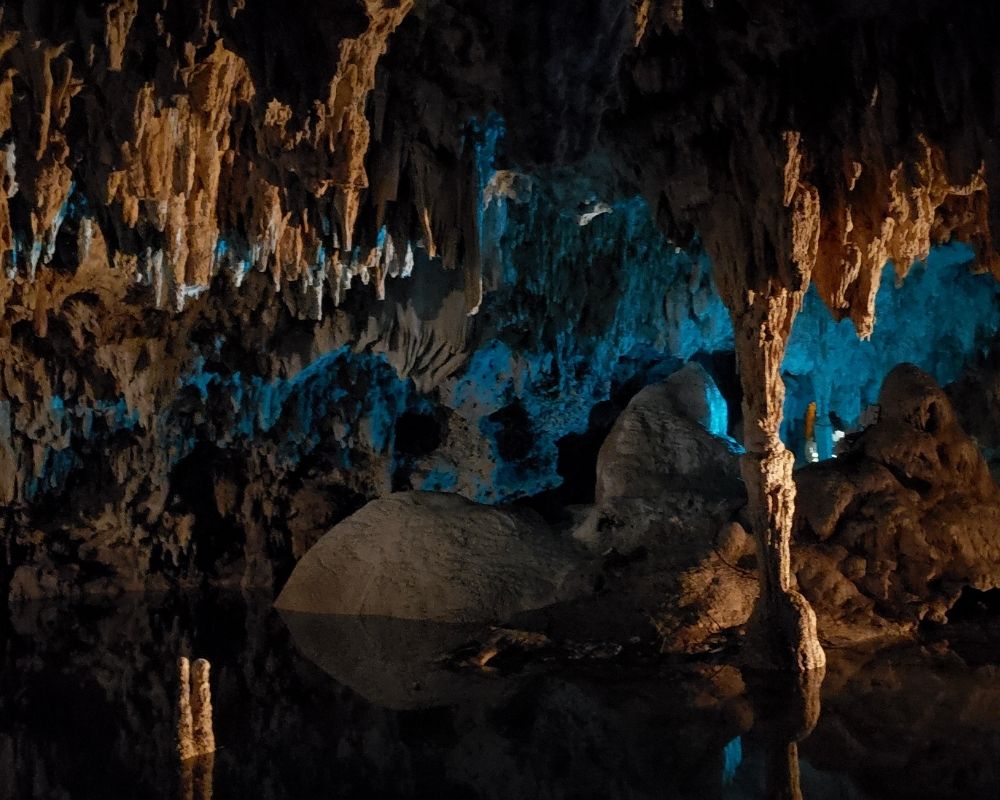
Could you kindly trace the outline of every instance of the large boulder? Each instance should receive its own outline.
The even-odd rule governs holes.
[[[572,544],[557,537],[537,516],[529,512],[478,505],[457,495],[415,492],[393,494],[373,501],[326,533],[300,560],[275,604],[281,610],[324,614],[365,615],[456,623],[503,620],[518,612],[534,609],[575,596],[588,587],[582,558]]]
[[[638,614],[649,621],[661,637],[665,651],[694,652],[710,646],[716,635],[743,625],[750,616],[757,594],[752,542],[736,519],[746,497],[739,475],[737,447],[729,440],[710,431],[725,431],[725,405],[714,384],[702,368],[691,364],[660,384],[649,386],[635,396],[615,424],[600,451],[597,467],[596,502],[573,532],[574,538],[594,553],[606,557],[604,604],[617,607],[620,618]]]
[[[668,406],[677,414],[698,423],[712,434],[719,436],[727,436],[728,414],[726,401],[709,373],[698,362],[689,362],[672,374],[663,381]]]
[[[965,586],[983,590],[1000,587],[1000,493],[974,440],[962,430],[950,401],[933,379],[911,364],[896,367],[884,380],[879,400],[879,421],[865,430],[839,458],[806,467],[797,473],[797,546],[794,553],[795,567],[802,591],[815,608],[824,638],[854,642],[859,636],[904,633],[924,619],[942,621]]]
[[[654,499],[664,491],[683,489],[703,494],[737,494],[742,491],[736,446],[726,438],[712,434],[703,423],[719,425],[712,417],[709,401],[697,403],[699,393],[705,397],[712,380],[702,371],[683,372],[672,381],[648,386],[635,396],[616,422],[600,450],[597,463],[596,502],[601,503],[608,499],[625,497]]]

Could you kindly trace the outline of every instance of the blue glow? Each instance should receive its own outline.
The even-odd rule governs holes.
[[[718,388],[713,383],[706,388],[706,398],[709,409],[709,421],[708,430],[716,436],[727,437],[728,433],[728,408],[725,400]]]
[[[723,751],[723,769],[722,782],[724,786],[732,785],[735,779],[736,773],[742,762],[743,758],[743,754],[741,737],[737,736],[725,745]]]
[[[883,378],[896,363],[912,362],[933,375],[942,386],[955,380],[976,353],[983,352],[1000,327],[1000,285],[990,275],[974,275],[968,270],[974,254],[966,245],[956,243],[933,248],[926,263],[914,265],[901,286],[897,286],[893,264],[887,266],[876,300],[876,324],[870,341],[859,341],[850,320],[835,322],[814,289],[810,289],[791,336],[783,367],[787,388],[782,439],[801,454],[801,425],[809,402],[817,402],[817,446],[821,458],[831,455],[833,426],[829,414],[835,414],[844,426],[854,426],[864,408],[876,402]]]
[[[419,491],[435,491],[446,492],[454,490],[458,483],[458,476],[455,471],[445,468],[436,468],[427,474],[419,487]]]
[[[62,489],[73,472],[84,463],[79,447],[85,442],[93,452],[99,452],[103,442],[115,432],[135,430],[139,424],[139,413],[129,409],[124,397],[111,399],[85,400],[54,395],[49,402],[50,427],[56,434],[56,439],[45,445],[41,453],[41,460],[22,478],[24,499],[30,501],[47,492],[56,492]],[[0,429],[10,431],[10,408],[8,403],[0,403]],[[96,417],[102,424],[95,430],[94,423]]]
[[[474,499],[494,503],[551,489],[562,481],[556,470],[559,440],[566,435],[586,431],[593,406],[608,399],[614,388],[638,378],[643,384],[664,378],[696,353],[732,349],[731,319],[715,290],[707,257],[678,250],[663,237],[641,197],[610,204],[610,211],[581,226],[575,213],[568,213],[562,187],[536,177],[521,197],[493,196],[485,207],[482,228],[484,265],[500,278],[499,285],[486,295],[481,313],[498,332],[478,349],[443,403],[474,424],[490,444],[494,470],[488,485],[481,486]],[[532,451],[516,463],[505,463],[496,444],[501,427],[487,418],[516,401],[532,422]],[[711,431],[725,435],[729,415],[723,397],[717,393],[711,399]],[[530,309],[547,306],[559,297],[552,325],[539,326]],[[591,319],[595,308],[607,309],[600,320]],[[587,196],[585,186],[570,196]]]
[[[269,441],[276,449],[279,467],[291,468],[322,443],[335,446],[341,467],[350,468],[352,450],[389,455],[389,472],[395,468],[394,435],[396,420],[407,411],[427,411],[431,403],[417,395],[411,380],[401,380],[383,356],[354,352],[343,346],[321,356],[291,377],[267,380],[259,376],[246,376],[239,372],[227,375],[209,370],[203,357],[194,361],[195,370],[185,377],[183,386],[193,388],[202,402],[201,407],[169,410],[160,423],[163,431],[191,429],[192,423],[182,416],[209,417],[203,408],[228,409],[229,418],[217,421],[215,445],[222,447],[239,446],[243,442]],[[193,449],[195,441],[173,439],[172,458],[177,461]]]

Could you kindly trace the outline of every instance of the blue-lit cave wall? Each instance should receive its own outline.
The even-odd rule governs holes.
[[[954,381],[978,354],[985,353],[1000,327],[1000,284],[987,274],[972,274],[973,252],[964,244],[954,243],[933,248],[926,262],[914,264],[904,281],[898,282],[893,264],[888,264],[876,300],[876,327],[869,341],[859,340],[849,319],[835,323],[813,288],[809,292],[793,330],[783,367],[787,390],[782,437],[802,459],[804,440],[803,422],[809,402],[816,402],[816,445],[820,459],[832,455],[834,431],[854,428],[864,408],[876,403],[883,378],[894,366],[911,361],[935,377],[942,386]]]
[[[504,133],[499,118],[470,128],[469,143],[475,145],[482,201],[479,219],[486,294],[477,315],[469,320],[465,363],[430,387],[419,375],[400,375],[390,345],[375,353],[367,343],[341,341],[304,363],[293,361],[268,371],[236,367],[226,353],[238,336],[228,329],[192,346],[192,358],[178,375],[175,396],[150,419],[140,417],[125,394],[93,400],[54,398],[47,422],[62,432],[48,447],[25,492],[29,500],[43,493],[56,494],[85,462],[81,447],[95,453],[115,434],[150,434],[167,471],[207,443],[257,464],[245,474],[281,481],[311,459],[328,484],[343,483],[366,497],[405,488],[459,492],[482,502],[501,502],[557,489],[566,478],[560,462],[568,441],[595,431],[602,436],[631,394],[695,358],[707,365],[725,392],[728,408],[716,398],[715,433],[738,433],[739,398],[732,357],[732,328],[714,286],[710,261],[697,247],[679,250],[660,233],[643,199],[608,200],[579,173],[520,174],[492,169]],[[897,287],[890,266],[877,299],[877,324],[871,341],[859,342],[849,322],[836,323],[812,290],[794,328],[784,368],[788,389],[783,437],[803,457],[802,422],[810,402],[818,406],[817,441],[821,457],[831,454],[833,430],[853,427],[865,406],[874,402],[885,374],[898,362],[913,361],[944,383],[954,380],[997,333],[999,288],[991,278],[970,273],[971,250],[958,243],[937,248]],[[393,279],[404,294],[433,267],[416,242],[418,257],[414,273]],[[372,304],[374,289],[355,277],[352,293],[367,292]],[[414,447],[401,441],[401,431],[426,442]],[[86,210],[67,208],[69,227]],[[9,424],[4,406],[0,404],[0,429]]]
[[[713,287],[708,259],[701,253],[679,251],[658,232],[643,200],[620,201],[583,225],[577,211],[565,208],[551,179],[527,178],[520,197],[495,197],[483,207],[484,242],[493,282],[475,321],[479,342],[458,374],[425,395],[395,373],[384,356],[341,348],[318,359],[292,378],[272,381],[223,369],[224,334],[197,359],[185,381],[185,398],[162,422],[165,442],[173,431],[196,431],[223,447],[248,447],[266,439],[283,469],[290,469],[319,445],[339,450],[344,472],[351,469],[351,452],[378,453],[384,457],[377,487],[456,491],[482,502],[500,502],[558,487],[559,442],[566,436],[587,431],[592,409],[619,391],[635,391],[646,383],[666,376],[697,353],[731,350],[730,319]],[[454,445],[415,458],[398,448],[397,425],[404,415],[434,424],[435,411],[445,410]],[[179,459],[194,449],[196,438],[190,434],[171,443]]]

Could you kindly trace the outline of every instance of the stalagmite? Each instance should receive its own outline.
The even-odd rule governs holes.
[[[179,679],[177,713],[177,747],[180,761],[185,763],[197,755],[194,743],[193,728],[193,721],[191,705],[190,661],[185,657],[179,657],[178,662],[178,675]]]
[[[177,734],[177,746],[181,762],[213,753],[216,749],[213,729],[211,693],[209,677],[210,665],[208,661],[203,659],[196,660],[192,666],[186,657],[180,657],[178,661],[179,684]]]
[[[757,540],[761,593],[755,613],[749,660],[755,666],[813,670],[825,666],[825,656],[817,636],[815,614],[800,593],[792,586],[790,544],[794,510],[795,488],[793,479],[794,455],[783,446],[779,435],[785,391],[780,369],[794,317],[801,302],[802,293],[772,286],[767,294],[750,293],[750,304],[733,313],[736,332],[736,350],[744,396],[743,403],[745,452],[741,466],[748,495],[749,508]]]

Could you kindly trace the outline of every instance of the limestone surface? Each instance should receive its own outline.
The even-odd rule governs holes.
[[[962,430],[950,400],[929,376],[913,366],[903,364],[888,374],[881,391],[879,421],[865,430],[839,458],[806,467],[796,475],[800,499],[794,569],[803,592],[816,607],[825,638],[846,641],[872,635],[890,635],[912,631],[921,620],[942,622],[964,586],[984,590],[1000,587],[1000,492],[974,440]]]
[[[601,448],[597,464],[596,501],[600,503],[612,498],[655,498],[665,487],[684,488],[706,493],[725,493],[739,490],[740,479],[731,444],[707,431],[701,422],[708,416],[707,401],[693,399],[700,391],[702,398],[708,385],[700,375],[696,383],[677,378],[670,382],[652,385],[639,392],[618,419]]]
[[[575,597],[587,588],[580,555],[570,544],[556,537],[534,514],[478,505],[456,495],[423,492],[393,494],[372,502],[327,533],[300,560],[275,603],[280,610],[312,613],[372,616],[457,623],[505,620],[514,614]]]

